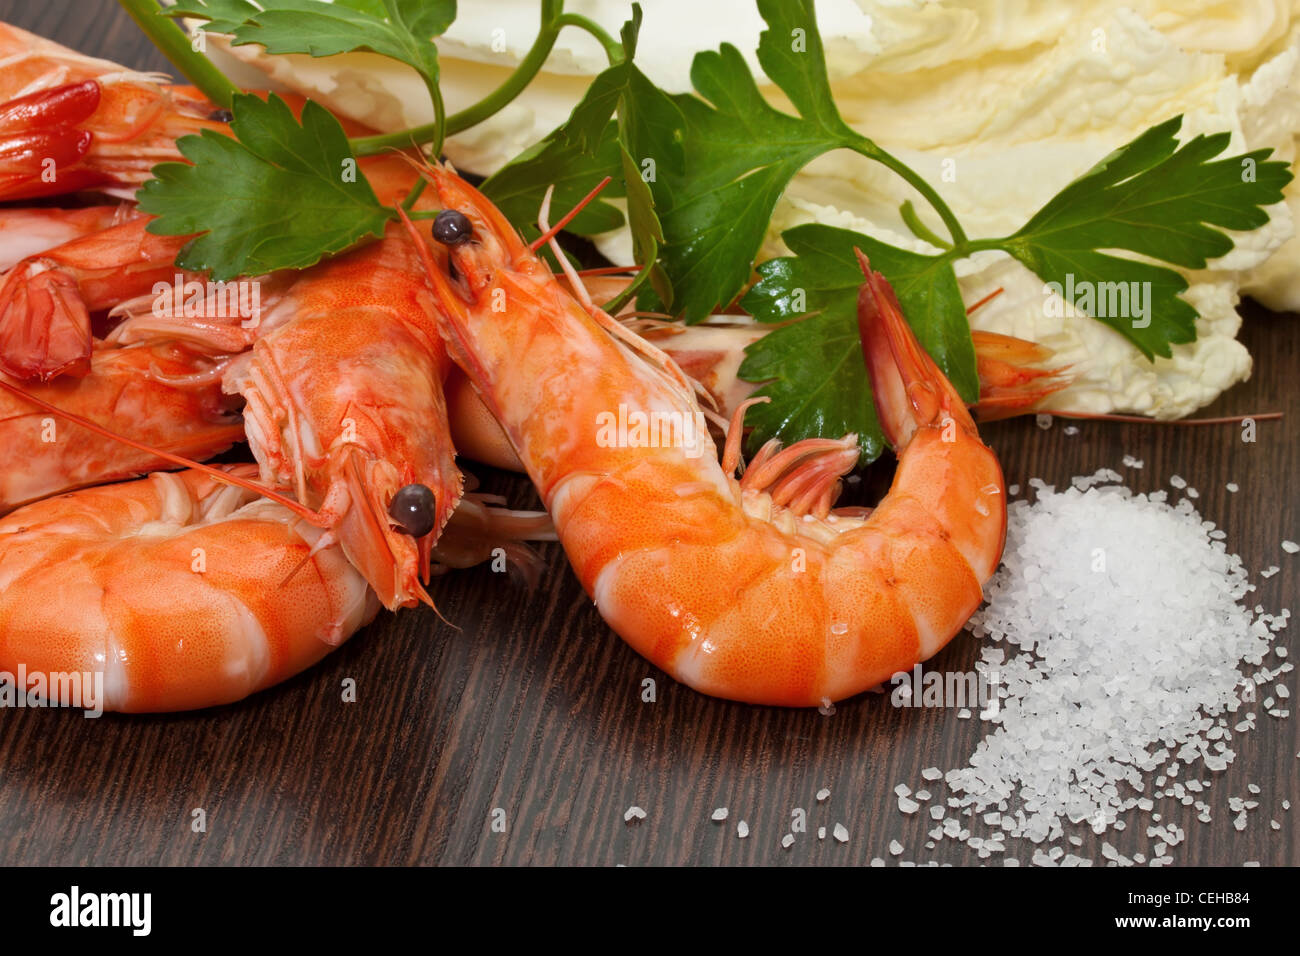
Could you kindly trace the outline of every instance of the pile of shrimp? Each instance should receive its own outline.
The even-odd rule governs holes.
[[[557,539],[600,614],[640,655],[703,694],[762,704],[814,707],[861,693],[936,653],[966,624],[1000,558],[1006,518],[1002,472],[961,398],[916,341],[887,282],[864,259],[858,321],[876,409],[899,463],[890,491],[875,509],[835,507],[843,478],[858,464],[858,436],[765,445],[742,469],[743,418],[754,387],[736,375],[744,349],[766,331],[736,315],[688,329],[662,317],[602,310],[627,281],[575,274],[541,211],[542,240],[530,246],[492,203],[447,166],[397,152],[362,160],[362,171],[382,203],[396,205],[418,185],[429,185],[410,208],[437,214],[394,222],[382,238],[301,271],[255,277],[257,315],[230,309],[231,291],[172,264],[189,237],[156,236],[130,199],[155,162],[180,159],[175,138],[204,129],[224,132],[228,118],[196,93],[0,25],[0,303],[0,607],[0,673],[103,673],[106,710],[154,712],[232,703],[308,668],[378,614],[428,603],[434,574],[500,557],[535,579],[538,561],[528,542]],[[998,416],[1031,407],[1060,383],[1032,345],[990,339],[979,344],[984,410]],[[528,474],[546,512],[519,512],[474,491],[457,455]],[[607,422],[629,410],[671,425],[653,441],[636,432],[608,441]],[[92,191],[119,199],[100,206],[20,207],[20,201]],[[255,464],[201,464],[245,442]],[[555,248],[559,276],[537,254],[543,240]]]

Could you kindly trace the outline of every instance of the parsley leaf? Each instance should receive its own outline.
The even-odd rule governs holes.
[[[739,374],[747,380],[767,382],[754,394],[771,397],[771,403],[752,406],[746,413],[745,424],[753,429],[746,440],[751,453],[772,437],[789,444],[802,439],[822,436],[839,438],[851,432],[857,433],[861,449],[860,463],[866,464],[878,458],[886,444],[875,412],[854,315],[842,313],[834,304],[791,325],[777,328],[748,347]]]
[[[442,34],[456,17],[456,0],[337,0],[331,4],[317,0],[260,0],[256,4],[243,0],[183,0],[164,12],[170,16],[209,19],[208,30],[233,35],[232,45],[260,44],[271,54],[308,54],[316,58],[363,49],[393,58],[413,67],[431,82],[436,82],[439,74],[437,52],[431,38]]]
[[[774,400],[750,410],[746,421],[756,429],[749,439],[753,448],[774,436],[787,443],[807,437],[839,437],[850,431],[859,435],[864,463],[875,459],[885,444],[875,413],[860,342],[856,308],[863,277],[853,249],[861,248],[876,269],[890,278],[906,317],[920,341],[967,402],[977,400],[979,385],[969,327],[951,262],[941,257],[915,254],[852,231],[813,224],[788,229],[782,238],[795,255],[770,260],[759,266],[760,281],[744,296],[740,305],[764,323],[792,322],[750,345],[738,374],[747,381],[766,382],[757,392]]]
[[[340,123],[314,100],[303,105],[301,126],[286,103],[273,94],[265,101],[253,95],[235,96],[231,126],[237,140],[209,130],[177,140],[178,149],[190,163],[166,163],[153,167],[153,177],[137,193],[140,209],[158,217],[147,226],[151,233],[166,235],[201,234],[185,246],[175,260],[179,267],[196,271],[209,270],[218,281],[285,268],[305,268],[329,254],[344,250],[368,235],[381,236],[393,210],[380,204],[364,175],[360,173]]]
[[[795,117],[773,108],[763,97],[739,51],[729,44],[695,55],[690,76],[698,96],[685,94],[672,97],[685,120],[683,143],[685,164],[663,163],[652,186],[666,238],[662,258],[674,291],[673,307],[689,322],[698,321],[729,301],[750,281],[752,266],[778,200],[795,173],[822,153],[863,140],[840,120],[831,96],[811,0],[758,0],[760,12],[769,25],[760,38],[759,59],[769,75],[801,113]]]
[[[663,301],[671,301],[671,288],[657,257],[664,237],[648,182],[655,176],[655,163],[645,164],[653,143],[664,160],[680,171],[684,162],[680,148],[680,114],[670,98],[651,83],[633,63],[642,14],[640,5],[634,3],[632,16],[621,29],[623,57],[596,77],[565,123],[487,180],[481,188],[525,234],[536,235],[535,213],[547,189],[554,184],[553,209],[572,207],[606,174],[613,180],[602,196],[582,211],[566,228],[585,236],[622,226],[623,215],[603,198],[624,195],[628,198],[628,217],[636,259],[645,265],[628,289],[609,305],[615,309],[648,279]]]
[[[570,145],[553,133],[500,169],[483,183],[481,189],[529,240],[541,235],[536,223],[541,201],[548,187],[555,185],[551,209],[563,213],[580,201],[602,178],[622,169],[617,124],[608,120],[590,154]],[[609,186],[568,224],[567,230],[580,235],[592,235],[620,227],[625,222],[622,212],[606,200],[624,194],[622,173],[614,176]]]
[[[1269,215],[1262,207],[1280,202],[1291,175],[1286,163],[1266,160],[1272,151],[1267,149],[1213,161],[1228,146],[1229,134],[1200,135],[1179,147],[1176,138],[1182,119],[1181,115],[1148,130],[1105,158],[1055,196],[1016,233],[997,243],[1045,280],[1056,283],[1073,304],[1126,336],[1148,358],[1171,355],[1170,344],[1195,341],[1196,310],[1178,295],[1188,287],[1185,278],[1174,270],[1098,251],[1104,249],[1125,250],[1185,268],[1199,269],[1233,249],[1233,239],[1211,226],[1248,231],[1267,223]]]
[[[654,206],[653,194],[626,146],[620,141],[620,152],[628,200],[628,216],[635,260],[643,264],[640,271],[623,291],[606,305],[610,313],[616,313],[626,301],[631,299],[648,279],[661,301],[671,301],[671,286],[663,269],[658,260],[658,252],[664,240],[662,228]]]

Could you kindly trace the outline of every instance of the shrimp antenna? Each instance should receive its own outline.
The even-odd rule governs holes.
[[[91,420],[52,404],[0,378],[0,388],[46,411],[59,416],[103,436],[180,466],[198,470],[222,482],[239,486],[265,497],[285,507],[316,526],[324,526],[325,522],[319,513],[259,483],[205,464],[166,451],[115,432]]]
[[[1076,420],[1091,420],[1168,426],[1191,427],[1211,425],[1238,424],[1248,419],[1259,421],[1281,420],[1284,416],[1284,412],[1271,412],[1207,418],[1192,418],[1163,420],[1144,416],[1119,414],[1075,412],[1066,410],[1047,410],[1042,413],[1062,418]]]
[[[1004,292],[1004,287],[999,287],[994,290],[970,306],[966,308],[966,315],[969,316],[986,304],[994,299]]]
[[[553,226],[549,226],[539,223],[544,230],[543,234],[530,243],[530,250],[535,252],[548,242],[575,218],[611,181],[611,176],[606,176],[601,182],[582,199],[563,217]],[[548,190],[547,204],[549,209],[549,199],[550,193]],[[549,188],[553,190],[553,186]]]

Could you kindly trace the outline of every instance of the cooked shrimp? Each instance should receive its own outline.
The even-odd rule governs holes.
[[[421,278],[418,255],[400,227],[387,238],[336,257],[299,273],[260,278],[260,317],[254,324],[203,306],[201,318],[153,314],[150,295],[121,304],[128,317],[107,336],[114,345],[172,342],[225,363],[224,389],[245,399],[244,419],[248,440],[268,485],[293,491],[304,505],[318,512],[390,609],[430,600],[419,581],[431,571],[432,546],[462,497],[462,479],[455,460],[442,384],[450,365],[433,319],[434,299]],[[418,485],[431,494],[419,505],[421,527],[406,527],[394,517],[395,497],[404,487],[419,495]]]
[[[29,505],[0,520],[0,668],[10,673],[103,672],[106,709],[136,712],[194,709],[231,702],[290,677],[318,661],[375,616],[380,604],[338,547],[323,542],[321,531],[285,507],[196,471],[154,474],[136,481],[81,490]],[[251,474],[251,465],[233,469]]]
[[[0,372],[22,380],[48,380],[63,374],[86,374],[92,345],[91,315],[146,296],[152,301],[154,287],[203,280],[203,275],[178,269],[173,261],[192,237],[155,235],[147,230],[152,217],[124,212],[111,227],[79,235],[62,244],[45,248],[17,262],[0,280]],[[419,180],[400,154],[363,158],[360,167],[382,204],[396,202]],[[237,348],[226,334],[221,345],[231,351],[246,349],[255,335],[240,335]],[[291,104],[300,110],[300,99]]]
[[[698,325],[619,314],[624,325],[664,352],[683,372],[704,387],[719,417],[727,418],[762,385],[739,377],[746,349],[778,326],[762,325],[741,315],[719,314]],[[972,335],[980,383],[980,397],[971,414],[980,422],[1035,412],[1048,397],[1072,383],[1067,367],[1043,367],[1052,354],[1051,350],[1026,340],[975,330]],[[511,444],[468,380],[453,370],[446,387],[453,437],[460,454],[506,470],[524,471]],[[597,277],[588,290],[596,305],[610,300],[626,286],[626,280]]]
[[[117,348],[101,345],[93,351],[89,375],[24,387],[27,393],[68,412],[90,419],[111,432],[198,461],[219,453],[245,438],[235,402],[222,392],[218,365],[171,345],[160,344],[153,347]],[[45,496],[89,484],[119,480],[169,465],[165,460],[106,434],[75,425],[7,390],[0,393],[0,513]]]
[[[179,136],[207,129],[224,130],[226,116],[190,87],[165,85],[163,76],[132,71],[109,61],[91,58],[7,24],[0,24],[0,200],[56,195],[94,188],[128,199],[149,174],[154,163],[181,158],[174,144]]]
[[[900,458],[891,492],[868,517],[829,510],[841,475],[857,461],[856,439],[803,441],[780,452],[769,448],[739,482],[729,474],[738,460],[740,427],[733,423],[721,468],[707,434],[691,442],[598,441],[601,424],[621,409],[654,414],[684,426],[700,412],[685,376],[597,309],[587,310],[565,291],[484,196],[442,168],[427,171],[446,208],[464,213],[472,225],[473,239],[447,249],[456,272],[425,262],[442,308],[439,321],[448,346],[506,432],[540,493],[579,579],[606,621],[643,656],[686,684],[708,694],[757,703],[807,707],[855,695],[933,655],[959,630],[981,601],[981,588],[998,564],[1005,533],[1003,479],[996,457],[983,443],[960,398],[916,342],[883,278],[869,271],[859,304],[864,347],[882,423]]]

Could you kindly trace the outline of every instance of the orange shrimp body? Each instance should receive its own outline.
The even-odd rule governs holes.
[[[14,218],[15,246],[24,239],[23,226],[27,227],[25,242],[40,243],[42,237],[57,227],[74,233],[66,243],[45,246],[15,263],[0,279],[0,372],[21,380],[48,380],[63,374],[86,374],[92,346],[91,315],[150,294],[156,285],[202,279],[201,275],[178,269],[173,262],[191,237],[152,234],[147,228],[154,218],[129,210],[115,216],[111,226],[90,232],[83,227],[90,217],[67,211],[47,210],[47,222],[30,210]],[[419,179],[407,161],[399,154],[363,158],[361,168],[381,202],[392,203],[403,197]],[[255,334],[249,331],[235,347],[229,335],[223,335],[223,344],[236,351],[248,347]],[[7,221],[0,214],[0,230]]]
[[[154,474],[137,481],[82,490],[29,505],[0,520],[0,669],[12,674],[103,673],[104,709],[141,713],[194,709],[231,702],[286,679],[316,662],[375,616],[379,603],[337,547],[320,546],[321,532],[286,508],[196,471]]]
[[[935,654],[962,626],[981,601],[981,588],[998,564],[1006,530],[1002,472],[954,390],[916,342],[882,277],[869,273],[860,308],[865,351],[882,420],[900,458],[890,493],[868,517],[829,511],[839,476],[857,460],[856,440],[801,442],[779,453],[769,448],[739,482],[720,466],[707,435],[695,444],[602,440],[602,424],[624,409],[685,423],[699,414],[693,394],[670,365],[646,362],[640,340],[611,333],[612,319],[575,301],[481,194],[442,168],[427,171],[445,206],[468,215],[475,238],[448,250],[458,276],[426,262],[442,308],[442,328],[450,350],[498,419],[543,498],[574,570],[606,621],[643,656],[686,684],[707,694],[760,704],[813,706],[855,695]],[[734,424],[727,463],[734,459],[740,431]]]

